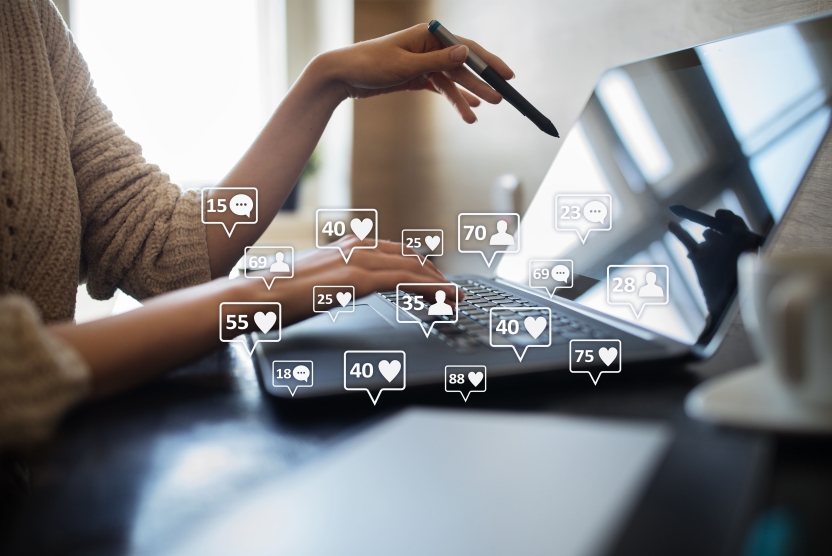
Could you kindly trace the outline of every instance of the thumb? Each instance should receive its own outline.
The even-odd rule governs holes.
[[[445,71],[461,66],[465,61],[468,55],[469,50],[467,46],[463,45],[458,45],[453,47],[438,50],[425,53],[415,54],[411,56],[412,69],[415,74],[420,74]]]

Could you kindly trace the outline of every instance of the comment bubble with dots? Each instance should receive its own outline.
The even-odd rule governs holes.
[[[565,289],[572,288],[574,284],[573,272],[574,266],[574,261],[567,259],[534,259],[529,261],[529,287],[535,289],[544,289],[552,299],[558,289]]]
[[[202,223],[208,225],[212,224],[221,225],[230,238],[237,225],[249,225],[258,223],[258,192],[257,188],[233,187],[208,187],[201,190],[201,217]]]
[[[555,200],[555,227],[557,231],[564,231],[575,232],[583,244],[592,232],[610,231],[612,227],[612,197],[608,194],[558,194]]]

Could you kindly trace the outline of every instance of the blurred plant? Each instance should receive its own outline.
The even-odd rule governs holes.
[[[314,150],[301,173],[298,182],[301,183],[307,179],[312,177],[319,171],[320,167],[320,154],[318,149]]]

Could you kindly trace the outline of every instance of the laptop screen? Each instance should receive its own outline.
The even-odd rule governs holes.
[[[496,276],[537,289],[542,295],[556,295],[691,345],[708,339],[730,305],[736,292],[736,262],[741,252],[757,248],[783,216],[829,128],[832,81],[832,17],[768,29],[612,69],[603,75],[575,125],[570,131],[520,224],[522,252],[502,257]]]

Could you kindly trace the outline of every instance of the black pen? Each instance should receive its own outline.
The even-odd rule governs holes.
[[[470,68],[499,93],[522,114],[528,118],[543,132],[556,138],[560,136],[552,122],[541,113],[470,49],[465,63]],[[432,20],[429,24],[429,31],[439,39],[441,43],[447,47],[461,45],[461,41],[436,20]]]
[[[672,213],[677,216],[725,234],[733,234],[746,235],[762,242],[765,238],[747,229],[742,228],[724,220],[720,220],[706,213],[680,205],[671,205],[669,208]]]

